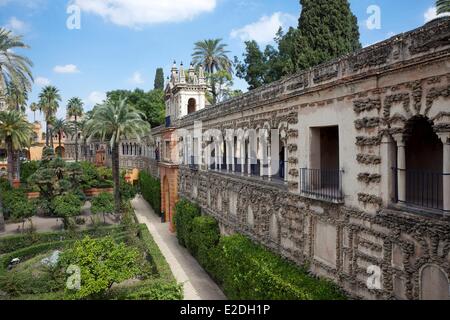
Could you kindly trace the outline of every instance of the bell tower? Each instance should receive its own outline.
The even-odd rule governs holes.
[[[191,62],[189,69],[185,71],[183,63],[178,67],[175,61],[171,70],[171,75],[166,86],[165,94],[166,106],[166,117],[170,117],[170,121],[174,121],[205,108],[207,105],[206,94],[208,87],[203,67],[195,68]]]

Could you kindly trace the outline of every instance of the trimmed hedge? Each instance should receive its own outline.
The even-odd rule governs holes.
[[[159,180],[154,178],[146,172],[142,171],[139,174],[139,185],[141,193],[145,200],[151,205],[154,210],[156,214],[161,215],[161,185]]]
[[[192,234],[192,226],[193,220],[201,215],[201,211],[199,207],[184,199],[179,200],[175,207],[174,223],[177,231],[177,235],[179,243],[189,249],[193,248],[196,244],[191,243],[190,235]]]
[[[228,298],[234,300],[339,300],[345,298],[336,285],[327,280],[315,278],[309,274],[305,268],[301,268],[263,247],[254,243],[249,239],[242,235],[225,236],[221,237],[217,222],[211,217],[199,217],[200,212],[196,206],[185,200],[181,200],[177,205],[175,220],[180,243],[184,244],[223,289]]]
[[[36,233],[17,235],[0,238],[0,255],[3,254],[13,252],[33,245],[51,242],[76,239],[81,239],[88,235],[92,237],[101,237],[115,234],[124,231],[125,226],[110,226],[96,229],[83,230],[75,233],[66,231],[60,232]]]

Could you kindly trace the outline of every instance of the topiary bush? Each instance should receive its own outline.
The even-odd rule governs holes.
[[[76,216],[81,213],[81,208],[83,203],[76,194],[67,194],[55,197],[52,201],[51,205],[52,209],[56,216],[61,217],[64,222],[64,228],[67,229],[70,227],[71,222],[71,218]]]
[[[142,171],[139,174],[139,185],[140,191],[143,197],[152,207],[157,215],[161,215],[161,185],[159,180],[154,178],[146,172]]]
[[[212,272],[215,268],[215,258],[213,255],[212,249],[218,245],[220,238],[220,232],[218,224],[214,218],[207,216],[202,216],[200,217],[195,217],[192,222],[192,232],[188,235],[189,239],[187,243],[189,243],[191,253],[196,257],[199,262],[207,271]]]
[[[189,235],[192,233],[192,223],[195,218],[201,216],[201,211],[198,206],[193,204],[185,199],[181,199],[183,200],[178,201],[175,207],[174,223],[176,228],[179,243],[189,249],[194,245],[190,243]]]

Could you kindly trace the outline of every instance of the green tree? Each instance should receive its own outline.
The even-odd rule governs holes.
[[[28,49],[29,47],[23,42],[22,37],[13,35],[12,32],[3,28],[0,28],[0,88],[7,88],[12,85],[24,92],[30,92],[33,79],[31,68],[34,64],[27,58],[17,53],[17,49]]]
[[[83,116],[83,103],[81,99],[77,97],[74,97],[69,100],[67,107],[67,112],[69,117],[74,118],[74,123],[75,145],[75,159],[77,163],[79,160],[79,136],[78,138],[79,132],[79,118]]]
[[[146,92],[140,89],[136,89],[133,91],[122,90],[118,90],[112,91],[107,93],[107,98],[113,100],[117,102],[122,98],[126,98],[129,105],[137,110],[142,111],[145,115],[145,119],[149,122],[152,127],[156,127],[160,125],[164,122],[165,114],[165,110],[164,91],[160,90],[154,90]]]
[[[246,41],[245,44],[246,47],[244,55],[244,61],[240,62],[236,56],[235,61],[236,75],[240,78],[245,79],[249,85],[249,90],[255,89],[265,84],[268,67],[267,62],[264,55],[256,41],[252,40],[253,41]]]
[[[222,39],[209,39],[195,43],[194,51],[192,55],[193,60],[193,64],[199,67],[203,67],[207,74],[211,75],[220,70],[224,70],[231,74],[233,73],[232,65],[231,61],[227,55],[230,51],[226,50],[227,44],[221,43]],[[218,102],[217,101],[217,97],[216,86],[212,77],[210,77],[211,92],[213,96],[214,103]]]
[[[450,12],[450,0],[437,0],[436,2],[437,10],[437,14],[441,14],[445,13]]]
[[[62,195],[58,196],[53,199],[51,204],[53,209],[54,214],[58,217],[62,218],[64,222],[64,229],[68,229],[71,223],[71,218],[76,216],[81,213],[82,201],[76,195],[72,193]]]
[[[107,237],[99,239],[93,239],[86,237],[81,241],[77,241],[74,246],[62,254],[59,265],[64,273],[70,265],[77,265],[81,270],[81,283],[80,290],[68,290],[67,293],[70,298],[79,299],[91,299],[102,298],[107,291],[111,288],[114,283],[120,283],[137,275],[139,271],[138,266],[138,260],[139,254],[136,249],[126,247],[124,243],[117,244],[112,237]]]
[[[27,121],[23,113],[14,110],[12,111],[0,112],[0,139],[5,141],[7,153],[8,180],[12,186],[15,177],[14,166],[14,162],[13,153],[30,145],[30,138],[33,133],[32,125]],[[18,174],[16,178],[19,178]]]
[[[114,213],[114,198],[112,194],[108,193],[102,193],[95,197],[92,201],[91,212],[95,215],[99,214],[103,215],[104,224],[105,222],[106,224],[105,215],[108,214]]]
[[[40,110],[39,109],[39,105],[37,103],[33,102],[32,104],[31,102],[30,109],[33,113],[33,119],[34,117],[33,121],[36,122],[36,111]]]
[[[299,0],[302,8],[298,29],[291,28],[287,34],[280,42],[280,54],[291,58],[292,63],[290,72],[295,72],[313,67],[361,48],[359,38],[360,37],[357,18],[352,12],[348,0]],[[281,52],[287,48],[288,52]],[[286,41],[291,42],[286,45]]]
[[[96,107],[94,110],[91,118],[86,125],[86,135],[90,139],[96,136],[107,142],[108,140],[112,150],[112,163],[116,214],[120,213],[121,202],[120,183],[119,154],[119,146],[122,139],[137,139],[138,141],[150,133],[150,125],[144,120],[145,116],[142,112],[130,107],[126,99],[121,99],[120,101],[108,100],[103,104]]]
[[[18,84],[13,83],[9,83],[9,84],[6,91],[6,104],[9,110],[14,110],[24,112],[26,111],[26,108],[28,97],[27,89],[23,87],[22,88],[17,85]]]
[[[46,147],[50,146],[49,141],[50,135],[50,129],[49,125],[50,125],[59,107],[59,102],[61,102],[61,97],[59,91],[56,87],[52,86],[47,86],[42,89],[42,91],[39,96],[40,101],[39,102],[40,110],[44,113],[46,124]]]
[[[164,73],[163,68],[157,68],[155,78],[154,86],[154,90],[164,90],[164,84],[165,82],[164,77]]]

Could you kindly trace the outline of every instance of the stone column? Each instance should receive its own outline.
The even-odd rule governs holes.
[[[392,168],[394,167],[393,158],[394,145],[393,141],[390,136],[384,135],[381,142],[380,150],[381,160],[382,158],[381,167],[381,178],[382,176],[381,185],[381,198],[382,196],[384,206],[388,206],[393,198],[393,177],[394,177]]]
[[[443,145],[443,175],[444,173],[443,180],[443,210],[448,214],[450,214],[450,132],[443,133],[437,133],[442,141]]]
[[[236,152],[235,148],[234,137],[231,142],[231,148],[232,152],[231,150],[232,160],[232,171],[234,174],[235,170],[235,162]]]
[[[226,169],[228,173],[230,170],[230,144],[228,140],[224,140],[226,141],[224,142],[226,147],[225,150],[226,165]]]
[[[268,180],[271,181],[272,179],[272,150],[271,143],[269,143],[268,148]]]
[[[241,155],[240,153],[241,163],[241,174],[244,175],[245,175],[245,144],[245,140],[244,140],[240,143],[240,147]]]
[[[397,142],[397,187],[398,201],[402,203],[406,202],[406,146],[403,133],[393,135],[394,140]]]

